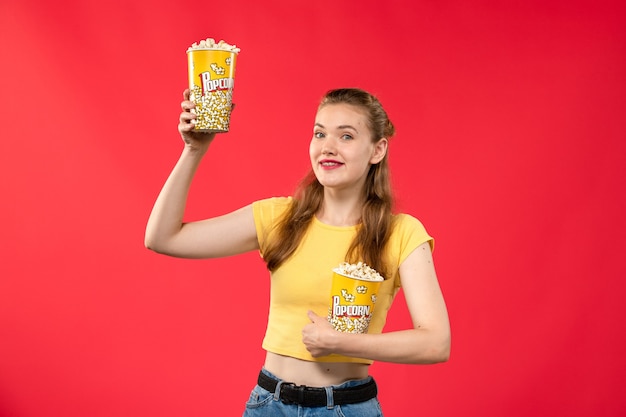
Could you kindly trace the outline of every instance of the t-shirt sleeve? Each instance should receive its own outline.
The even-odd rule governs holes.
[[[398,260],[398,266],[419,246],[427,242],[429,243],[431,250],[434,250],[434,239],[430,236],[421,222],[414,217],[407,214],[400,214],[397,218],[398,224],[393,233],[398,235],[391,241],[398,245],[398,247],[391,250],[397,250],[399,255]]]
[[[270,234],[276,223],[291,203],[291,197],[273,197],[267,199],[259,200],[252,203],[253,214],[260,251],[262,257],[270,236]]]

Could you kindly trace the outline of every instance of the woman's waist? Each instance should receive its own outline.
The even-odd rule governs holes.
[[[347,381],[363,379],[368,377],[369,365],[361,363],[333,362],[316,362],[299,359],[270,352],[267,352],[264,368],[282,380],[299,385],[304,385],[312,387],[321,387],[341,384]]]

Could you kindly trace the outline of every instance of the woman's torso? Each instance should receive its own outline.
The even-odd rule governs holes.
[[[368,376],[369,365],[361,363],[329,362],[315,362],[303,360],[270,352],[267,352],[264,367],[270,372],[285,381],[299,385],[305,385],[313,387],[320,387],[340,384],[349,380],[363,379]]]

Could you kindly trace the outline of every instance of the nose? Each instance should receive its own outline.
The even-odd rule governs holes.
[[[334,155],[336,154],[336,150],[332,138],[326,137],[323,143],[321,151],[323,155]]]

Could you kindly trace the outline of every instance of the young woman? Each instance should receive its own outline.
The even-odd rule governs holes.
[[[262,199],[228,214],[196,222],[182,223],[192,177],[216,135],[194,132],[195,117],[189,91],[185,91],[179,128],[185,148],[157,199],[147,225],[145,243],[149,249],[173,256],[189,258],[215,258],[259,250],[267,265],[271,278],[270,310],[263,347],[268,353],[243,416],[305,415],[310,416],[382,416],[375,383],[367,371],[373,360],[410,364],[424,364],[447,361],[450,349],[450,332],[447,311],[436,275],[432,257],[433,240],[419,221],[410,215],[393,213],[387,149],[395,130],[379,101],[369,93],[359,89],[339,89],[328,92],[322,100],[316,115],[309,150],[312,169],[292,197]],[[377,294],[376,307],[366,334],[343,333],[335,330],[327,319],[332,269],[342,263],[363,261],[386,277]],[[406,330],[382,333],[388,309],[402,286],[413,327]]]

